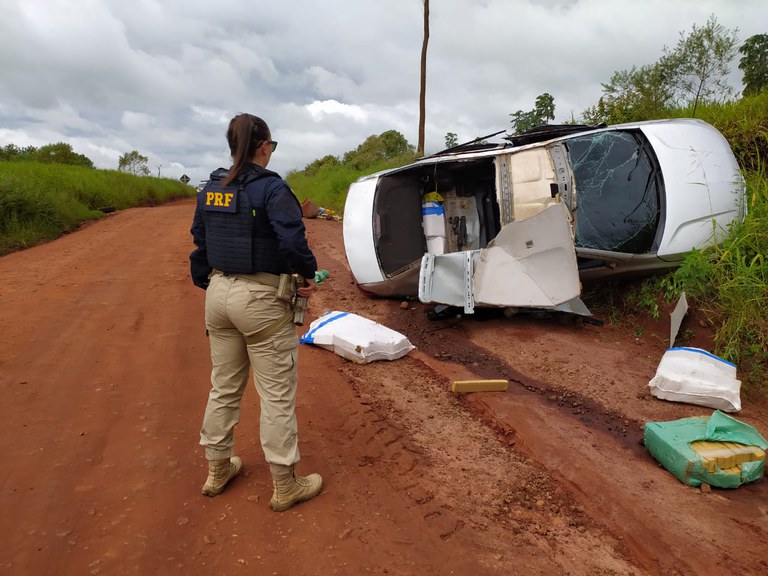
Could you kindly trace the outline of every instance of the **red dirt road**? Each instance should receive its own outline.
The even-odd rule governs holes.
[[[326,350],[301,346],[298,406],[301,472],[320,471],[326,486],[320,497],[280,514],[270,511],[271,480],[258,443],[258,397],[252,386],[246,394],[236,442],[246,470],[219,498],[199,494],[207,470],[197,438],[209,384],[209,358],[203,323],[203,292],[192,285],[187,272],[193,202],[185,201],[165,206],[119,212],[56,241],[0,259],[0,386],[6,443],[0,475],[1,528],[0,575],[165,574],[239,574],[316,575],[399,574],[743,575],[768,573],[768,479],[735,489],[704,491],[684,486],[655,463],[641,444],[643,423],[712,413],[709,409],[655,400],[646,391],[666,344],[656,331],[635,332],[524,316],[508,319],[427,321],[422,304],[366,299],[353,287],[343,252],[340,222],[307,220],[311,246],[330,276],[310,302],[309,321],[328,310],[345,310],[369,317],[407,335],[417,349],[399,361],[355,365]],[[508,392],[456,396],[450,392],[451,379],[509,378]],[[768,435],[768,407],[742,394],[744,409],[737,417]]]

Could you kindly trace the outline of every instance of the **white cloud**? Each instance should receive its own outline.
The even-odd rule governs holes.
[[[344,104],[334,100],[317,101],[317,100],[306,106],[312,118],[316,120],[323,119],[329,116],[337,115],[354,120],[359,123],[366,123],[368,119],[368,114],[360,106]]]

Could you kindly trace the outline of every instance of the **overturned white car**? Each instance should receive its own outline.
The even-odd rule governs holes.
[[[600,127],[558,126],[519,136],[507,137],[508,143],[459,146],[399,168],[360,178],[350,186],[344,212],[344,243],[349,266],[360,289],[380,296],[419,297],[421,301],[461,306],[469,313],[475,306],[557,308],[579,312],[580,280],[648,272],[675,267],[692,248],[702,248],[724,236],[729,223],[745,217],[745,187],[735,158],[724,136],[707,123],[693,119],[673,119]]]

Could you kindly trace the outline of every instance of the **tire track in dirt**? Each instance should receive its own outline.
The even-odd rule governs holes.
[[[421,457],[414,468],[387,477],[395,489],[405,491],[414,503],[425,508],[424,517],[428,524],[437,523],[440,539],[448,540],[468,528],[474,536],[474,546],[486,552],[485,565],[511,569],[520,549],[525,549],[535,571],[542,573],[581,574],[585,568],[571,566],[574,550],[591,549],[590,567],[612,574],[635,574],[634,568],[620,557],[621,544],[586,516],[582,508],[573,505],[567,490],[537,469],[536,463],[518,454],[509,441],[501,439],[458,398],[449,393],[445,368],[436,367],[422,354],[413,354],[394,363],[377,363],[361,366],[347,362],[340,369],[363,404],[375,407],[376,423],[390,428],[389,434],[395,439],[405,431],[416,444]],[[329,267],[332,279],[311,302],[316,314],[332,309],[327,304],[344,302],[354,311],[393,326],[395,302],[366,299],[358,294],[343,302],[336,287],[344,282],[345,271],[335,258],[320,263]],[[380,453],[365,464],[393,459]],[[392,445],[403,445],[396,439]]]

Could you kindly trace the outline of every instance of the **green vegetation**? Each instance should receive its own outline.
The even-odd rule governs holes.
[[[519,134],[530,130],[541,125],[547,124],[549,120],[554,120],[555,116],[555,108],[554,97],[548,93],[543,93],[536,98],[534,109],[527,112],[520,110],[510,115],[514,134]]]
[[[408,143],[404,136],[397,131],[391,130],[376,136],[371,136],[355,150],[346,152],[342,159],[330,155],[308,164],[303,171],[295,171],[288,174],[286,180],[300,201],[309,198],[318,206],[340,212],[343,208],[349,185],[362,176],[413,162],[416,158],[414,147]]]
[[[768,308],[768,175],[764,170],[747,175],[748,214],[744,221],[733,226],[728,237],[721,246],[714,246],[704,251],[693,251],[687,256],[683,266],[664,279],[667,296],[676,295],[684,290],[707,315],[711,324],[716,327],[715,340],[716,353],[745,369],[751,379],[760,382],[768,370],[768,316],[764,313]]]
[[[676,108],[686,109],[688,117],[701,117],[698,113],[699,107],[706,104],[728,101],[732,94],[732,89],[726,80],[730,65],[736,53],[736,30],[725,29],[712,15],[704,27],[698,27],[694,24],[689,34],[681,33],[678,43],[674,49],[663,48],[661,58],[656,63],[615,72],[607,83],[603,84],[603,94],[596,105],[584,111],[583,118],[587,124],[603,122],[609,124],[672,117]]]
[[[175,180],[141,177],[110,170],[98,170],[81,166],[16,159],[12,161],[0,161],[0,255],[53,239],[76,228],[85,221],[101,218],[105,212],[132,207],[156,205],[174,199],[194,195],[194,189]]]
[[[0,148],[0,161],[36,161],[42,163],[49,164],[53,163],[80,166],[88,168],[94,168],[92,161],[84,155],[76,153],[68,143],[59,143],[46,145],[38,149],[32,146],[29,146],[22,149],[12,144]]]
[[[742,56],[739,63],[739,68],[743,71],[744,96],[757,94],[762,91],[768,89],[768,34],[759,34],[748,38],[739,49],[739,52]]]
[[[140,176],[148,176],[150,173],[149,169],[147,165],[148,161],[148,157],[140,154],[138,151],[134,150],[124,154],[119,158],[118,167],[119,171]]]
[[[678,44],[673,50],[665,49],[662,61],[668,70],[670,82],[674,89],[677,104],[685,103],[691,107],[691,117],[695,117],[699,104],[727,100],[733,93],[732,88],[727,79],[730,63],[736,54],[737,31],[728,29],[718,23],[713,14],[702,28],[694,24],[689,34],[680,33]]]

